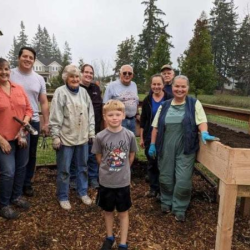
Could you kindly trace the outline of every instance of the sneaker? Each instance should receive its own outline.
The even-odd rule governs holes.
[[[167,214],[171,212],[171,206],[167,205],[162,208],[162,213],[163,213]]]
[[[70,210],[71,209],[71,205],[69,201],[67,200],[65,201],[59,201],[60,206],[64,209],[66,210]]]
[[[33,186],[24,186],[23,189],[23,194],[28,197],[33,197],[34,195],[34,191],[32,187]]]
[[[0,211],[0,216],[6,219],[15,219],[19,217],[19,213],[12,209],[11,206],[5,206],[1,208]]]
[[[124,246],[120,246],[119,244],[118,249],[119,250],[128,250],[128,245]]]
[[[16,206],[25,210],[28,210],[30,207],[30,203],[28,201],[27,202],[25,198],[20,196],[21,197],[19,197],[11,202],[12,204]]]
[[[113,245],[114,245],[114,241],[111,240],[106,238],[100,250],[111,250]]]
[[[81,199],[83,203],[87,205],[91,205],[92,201],[88,195],[84,195],[86,196],[82,196]]]
[[[185,214],[176,214],[175,216],[175,220],[178,222],[185,222],[186,218],[185,219]]]
[[[97,180],[95,179],[93,179],[89,181],[90,185],[90,187],[92,187],[94,189],[98,189],[99,188],[99,184]]]
[[[149,198],[152,198],[157,196],[157,191],[151,190],[147,192],[146,192],[145,196]]]

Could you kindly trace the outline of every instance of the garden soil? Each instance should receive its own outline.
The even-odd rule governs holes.
[[[67,250],[99,250],[105,236],[105,227],[101,210],[94,204],[90,206],[84,205],[77,196],[74,190],[70,190],[70,201],[72,205],[72,211],[66,211],[60,208],[55,196],[56,190],[56,168],[43,167],[38,169],[35,178],[34,185],[36,196],[28,199],[32,205],[31,209],[27,213],[20,210],[21,214],[19,219],[11,221],[0,218],[0,250]],[[131,190],[133,205],[130,211],[130,225],[128,241],[130,250],[212,250],[215,246],[217,217],[218,211],[218,204],[210,202],[209,196],[213,195],[217,191],[204,180],[195,171],[193,181],[193,188],[191,204],[187,212],[187,219],[185,223],[180,223],[176,222],[172,214],[161,214],[160,205],[154,198],[146,198],[145,194],[148,189],[148,183],[145,182],[145,175],[146,163],[139,162],[135,161],[133,168]],[[232,249],[243,250],[250,249],[250,239],[249,234],[250,218],[244,218],[238,213],[239,208],[237,206],[236,213]],[[241,140],[239,134],[217,126],[211,125],[209,129],[210,133],[219,137],[223,143],[225,138],[227,145],[238,147],[247,137],[245,147],[250,147],[250,137],[243,134]],[[114,232],[118,243],[120,238],[118,222],[118,217],[116,216],[115,221]],[[89,194],[94,201],[96,196],[96,190],[90,189]],[[237,145],[234,141],[238,141]]]

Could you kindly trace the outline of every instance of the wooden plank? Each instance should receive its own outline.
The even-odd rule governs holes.
[[[220,181],[220,188],[219,192],[220,196],[220,203],[218,217],[218,219],[216,241],[215,249],[218,250],[231,250],[232,240],[234,222],[235,212],[237,193],[237,185],[229,185],[225,183],[222,181]]]
[[[242,197],[250,197],[250,186],[248,185],[239,185],[238,188],[238,192],[237,196]]]
[[[202,144],[204,143],[200,143],[200,149],[197,155],[197,160],[207,168],[220,179],[229,184],[234,184],[235,180],[232,180],[232,172],[231,167],[229,164],[229,162],[232,157],[231,152],[231,148],[222,144],[219,142],[213,141],[215,142],[209,142],[205,145]]]

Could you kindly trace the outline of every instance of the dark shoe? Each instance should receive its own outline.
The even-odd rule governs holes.
[[[12,204],[16,206],[25,210],[28,210],[30,208],[30,204],[29,202],[24,199],[26,198],[20,197],[12,201]]]
[[[125,246],[120,246],[119,244],[118,249],[119,250],[128,250],[128,246],[124,247]]]
[[[23,194],[28,197],[33,197],[34,195],[34,191],[32,187],[33,186],[24,186],[23,189]]]
[[[175,220],[178,222],[185,222],[186,218],[185,219],[185,214],[176,214],[175,216]]]
[[[156,201],[160,203],[161,201],[161,194],[159,192],[156,197]]]
[[[94,189],[98,189],[99,188],[99,184],[97,180],[95,179],[93,179],[89,181],[90,183],[90,187],[92,187]]]
[[[0,211],[0,216],[6,219],[15,219],[19,217],[19,213],[12,209],[11,206],[5,206],[1,208]]]
[[[111,250],[114,243],[115,242],[106,238],[100,250]]]
[[[171,206],[167,205],[168,206],[164,206],[162,209],[162,213],[167,214],[171,212]]]
[[[157,195],[157,191],[151,190],[147,192],[146,193],[146,197],[151,198],[158,196]]]

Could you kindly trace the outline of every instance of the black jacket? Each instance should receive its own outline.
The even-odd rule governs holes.
[[[101,131],[102,113],[102,98],[101,93],[102,95],[100,88],[94,83],[92,83],[88,86],[90,87],[87,87],[81,84],[80,86],[84,88],[85,88],[89,95],[92,101],[93,106],[94,110],[95,118],[95,132],[96,134]]]
[[[149,95],[144,98],[142,105],[142,110],[140,120],[140,128],[142,128],[144,129],[143,134],[143,138],[145,141],[151,128],[151,125],[153,121],[152,110],[152,93],[149,94]],[[170,94],[166,92],[164,92],[164,101],[170,99],[174,97]]]

